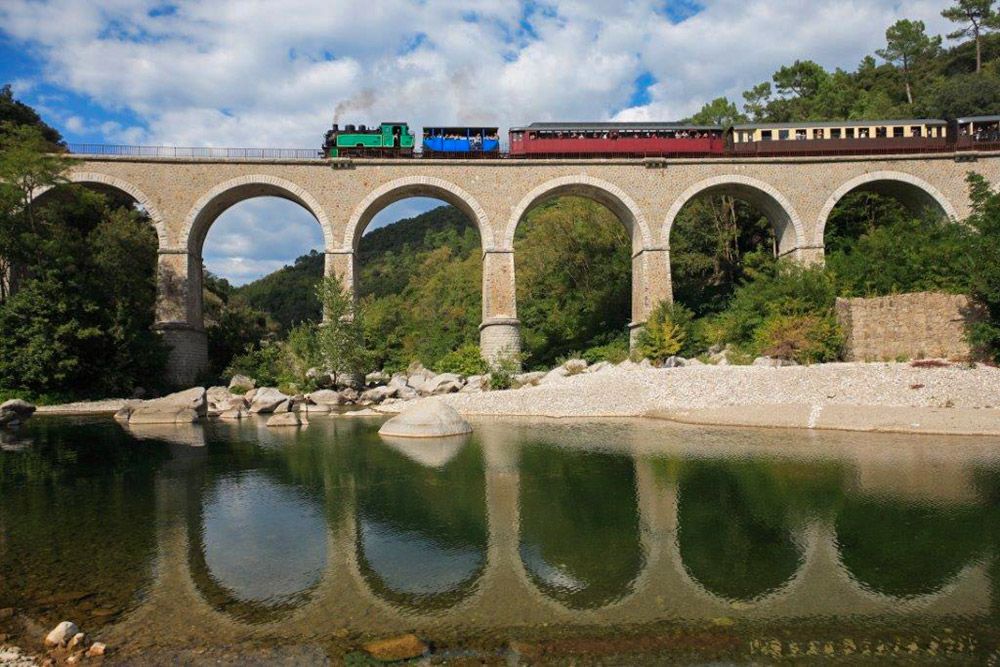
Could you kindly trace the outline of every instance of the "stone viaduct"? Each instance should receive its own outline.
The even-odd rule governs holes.
[[[481,348],[487,359],[505,349],[520,349],[515,286],[514,235],[526,212],[543,201],[563,195],[585,196],[608,207],[630,231],[632,242],[632,331],[641,326],[657,302],[671,298],[670,233],[675,217],[690,200],[710,194],[730,194],[754,204],[774,224],[779,254],[801,262],[823,261],[825,224],[836,203],[853,191],[874,191],[893,196],[915,210],[931,209],[947,219],[963,219],[970,210],[965,175],[973,170],[1000,184],[1000,153],[941,153],[924,155],[839,157],[596,160],[266,159],[129,157],[79,154],[68,176],[71,181],[99,189],[114,189],[129,194],[149,214],[159,239],[157,327],[171,346],[170,376],[178,384],[189,384],[207,363],[207,348],[202,313],[202,250],[208,230],[221,213],[242,200],[272,195],[296,202],[313,215],[323,229],[327,275],[339,275],[349,289],[355,289],[357,246],[369,222],[380,210],[401,199],[416,196],[436,198],[460,208],[478,228],[482,243],[483,273]]]

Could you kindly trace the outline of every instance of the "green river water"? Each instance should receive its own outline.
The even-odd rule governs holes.
[[[0,608],[14,608],[14,618],[0,620],[0,632],[31,651],[56,622],[69,619],[112,648],[109,662],[364,663],[358,648],[368,640],[413,632],[430,645],[430,660],[466,664],[556,663],[861,662],[995,663],[1000,642],[1000,441],[978,439],[683,427],[655,421],[476,420],[472,437],[434,441],[383,441],[376,432],[381,420],[320,417],[302,429],[267,429],[261,420],[128,430],[107,418],[36,417],[0,441]]]

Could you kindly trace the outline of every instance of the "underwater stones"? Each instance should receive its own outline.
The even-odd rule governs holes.
[[[49,632],[45,639],[46,646],[62,646],[66,644],[75,636],[79,633],[79,628],[75,623],[68,621],[64,621],[59,623],[56,627]]]
[[[412,405],[385,423],[379,430],[380,435],[409,438],[430,438],[463,435],[472,432],[472,427],[454,408],[438,400],[426,400]]]
[[[424,655],[429,647],[415,635],[407,634],[396,637],[368,642],[362,647],[371,657],[384,662],[393,662],[412,659]]]

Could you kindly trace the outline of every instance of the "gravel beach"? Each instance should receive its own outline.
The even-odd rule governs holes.
[[[555,418],[650,417],[690,423],[707,424],[957,434],[1000,435],[1000,369],[984,366],[915,367],[904,363],[841,363],[798,367],[700,366],[669,369],[609,368],[597,373],[585,373],[533,387],[509,391],[447,395],[443,399],[464,415],[551,417]]]

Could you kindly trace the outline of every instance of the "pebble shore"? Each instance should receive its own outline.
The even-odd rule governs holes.
[[[693,423],[708,424],[967,434],[1000,434],[1000,369],[984,366],[915,367],[904,363],[840,363],[779,368],[744,366],[698,366],[668,369],[610,368],[598,373],[575,375],[559,381],[513,391],[458,394],[443,397],[454,409],[467,416],[514,416],[568,418],[621,417],[653,417]]]

